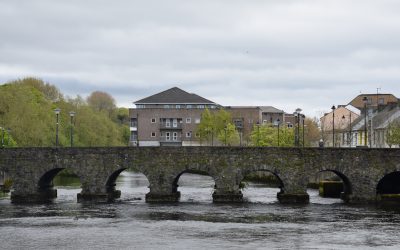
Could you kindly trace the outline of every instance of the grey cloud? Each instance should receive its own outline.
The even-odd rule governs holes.
[[[400,95],[397,88],[400,77],[400,25],[400,2],[388,0],[378,1],[352,1],[338,0],[318,1],[310,0],[288,1],[139,1],[43,1],[1,1],[0,6],[0,79],[4,81],[33,75],[52,82],[69,95],[85,95],[95,90],[107,91],[115,97],[120,105],[130,105],[133,101],[173,86],[178,86],[225,105],[274,105],[289,112],[300,106],[311,116],[320,110],[329,109],[332,104],[348,103],[359,91],[374,92],[377,87],[382,87],[382,91]]]

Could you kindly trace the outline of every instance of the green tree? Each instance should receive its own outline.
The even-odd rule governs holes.
[[[259,126],[255,125],[254,126],[250,136],[251,144],[255,146],[278,146],[278,128],[270,124],[264,124]],[[287,128],[286,126],[282,126],[279,130],[279,146],[284,147],[289,147],[294,146],[294,128]]]
[[[127,145],[129,140],[129,129],[127,125],[123,124],[116,119],[111,119],[108,112],[96,110],[87,104],[84,99],[80,97],[64,99],[62,95],[55,86],[45,83],[39,79],[27,78],[0,85],[0,126],[12,129],[12,139],[10,142],[14,142],[20,146],[55,146],[56,123],[55,108],[60,108],[61,112],[59,115],[59,146],[69,146],[71,135],[71,125],[74,131],[74,146],[118,146]],[[74,125],[70,121],[69,111],[77,112],[74,118]],[[121,113],[128,111],[121,109]]]
[[[239,140],[239,134],[237,131],[235,126],[231,123],[232,119],[230,113],[222,109],[215,111],[211,112],[209,109],[205,109],[201,116],[201,121],[197,129],[197,132],[200,136],[200,142],[206,141],[210,145],[214,145],[215,140],[218,140],[220,144],[225,144],[225,132],[226,134],[226,145],[233,145],[238,144]]]
[[[386,142],[389,146],[390,148],[395,145],[400,146],[400,122],[393,122],[389,124],[386,135]]]
[[[206,108],[202,113],[201,115],[201,119],[200,123],[197,128],[197,133],[199,134],[201,143],[204,141],[211,145],[214,138],[215,133],[216,129],[215,118],[214,114],[211,113],[209,109]]]
[[[1,139],[0,143],[0,147],[16,147],[17,145],[17,144],[10,133],[11,131],[9,129],[3,128],[0,127],[0,137]]]
[[[230,145],[228,146],[240,144],[239,143],[239,139],[240,140],[238,131],[236,129],[235,125],[231,123],[227,123],[225,127],[218,132],[218,140],[224,144],[225,145]]]

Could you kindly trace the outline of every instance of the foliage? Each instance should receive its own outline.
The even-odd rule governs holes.
[[[262,125],[254,125],[253,129],[250,136],[251,144],[255,146],[278,146],[278,128],[270,124],[264,124]],[[280,126],[279,131],[279,147],[290,147],[294,146],[294,128],[288,128],[285,126]]]
[[[6,191],[11,189],[13,182],[11,179],[5,179],[3,183],[3,190]]]
[[[235,125],[231,123],[227,123],[225,127],[223,129],[219,130],[218,136],[218,140],[224,144],[225,145],[231,146],[232,145],[236,145],[239,143],[239,139],[240,140],[238,131],[236,129]]]
[[[56,117],[54,111],[55,107],[61,109],[59,117],[59,146],[70,146],[71,128],[73,129],[74,141],[74,146],[118,146],[127,145],[129,138],[127,125],[122,125],[116,120],[110,119],[110,114],[115,110],[100,111],[88,105],[82,97],[70,98],[65,99],[58,89],[54,86],[34,78],[28,78],[0,85],[0,126],[11,128],[10,144],[21,146],[55,146]],[[70,110],[76,112],[72,126],[71,123]],[[106,107],[115,107],[114,104]],[[108,100],[114,100],[112,97]]]
[[[394,145],[400,146],[400,122],[395,122],[389,124],[386,136],[386,143],[391,147]]]
[[[93,92],[88,96],[87,101],[88,105],[98,112],[105,112],[111,117],[116,108],[115,101],[113,97],[107,93],[99,91],[94,91],[96,92]]]
[[[305,146],[318,146],[318,143],[321,137],[321,132],[318,126],[318,118],[310,119],[312,118],[305,118],[305,130],[304,132],[305,136],[304,141],[305,139]]]
[[[230,113],[220,108],[217,112],[212,112],[208,109],[205,109],[201,116],[201,122],[197,128],[197,132],[200,136],[200,142],[206,141],[209,145],[213,145],[216,140],[225,145],[235,145],[239,143],[239,134],[235,126],[231,122],[232,119]]]
[[[12,138],[11,134],[11,130],[5,129],[7,128],[1,128],[0,126],[0,147],[16,147],[17,145],[17,144],[13,138]]]

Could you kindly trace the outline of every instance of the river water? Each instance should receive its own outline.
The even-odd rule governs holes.
[[[182,194],[180,203],[174,204],[147,204],[144,200],[148,184],[147,180],[143,175],[131,172],[123,172],[117,181],[117,188],[122,191],[121,199],[112,204],[77,204],[76,195],[80,190],[78,182],[68,186],[58,186],[58,197],[52,204],[32,205],[12,205],[8,197],[0,198],[0,249],[226,249],[400,249],[400,212],[393,209],[384,209],[373,206],[350,206],[342,203],[337,199],[320,198],[316,190],[309,190],[311,204],[300,206],[279,205],[275,194],[280,190],[259,184],[250,183],[244,190],[244,195],[248,202],[241,204],[212,204],[212,194],[213,180],[207,176],[184,174],[179,181],[179,190]]]

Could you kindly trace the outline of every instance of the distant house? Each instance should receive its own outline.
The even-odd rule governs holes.
[[[339,105],[335,112],[335,121],[334,125],[335,131],[335,138],[333,138],[333,112],[330,112],[321,117],[321,129],[325,146],[348,147],[357,147],[361,146],[376,147],[390,147],[386,142],[387,131],[391,123],[398,121],[400,118],[400,111],[398,98],[391,94],[360,94],[351,101],[348,106]],[[353,109],[348,107],[355,107],[357,111]],[[332,143],[334,140],[335,144]]]
[[[386,106],[396,104],[398,103],[398,98],[396,97],[392,94],[383,94],[377,93],[375,94],[361,94],[354,98],[348,105],[354,106],[355,107],[360,110],[364,110],[364,106],[367,105],[369,109],[373,109],[374,110],[378,109],[381,110],[385,108]],[[364,98],[366,99],[366,103],[364,102]]]
[[[232,118],[232,122],[236,127],[240,135],[240,145],[244,145],[248,144],[251,131],[255,125],[260,125],[264,123],[281,124],[286,124],[285,121],[284,111],[275,108],[271,106],[230,106],[224,107],[214,102],[195,94],[189,93],[179,88],[175,87],[142,99],[135,102],[136,108],[130,109],[130,145],[135,146],[196,146],[200,145],[200,139],[196,134],[197,127],[201,120],[201,114],[206,108],[213,112],[222,108],[231,113]]]
[[[324,116],[320,118],[320,125],[322,136],[323,141],[325,146],[329,147],[336,146],[341,146],[346,145],[350,146],[351,142],[351,136],[350,131],[351,125],[359,116],[359,112],[356,112],[351,106],[340,105],[333,111],[324,114]],[[335,129],[335,135],[333,132]],[[335,142],[335,144],[332,143]]]

